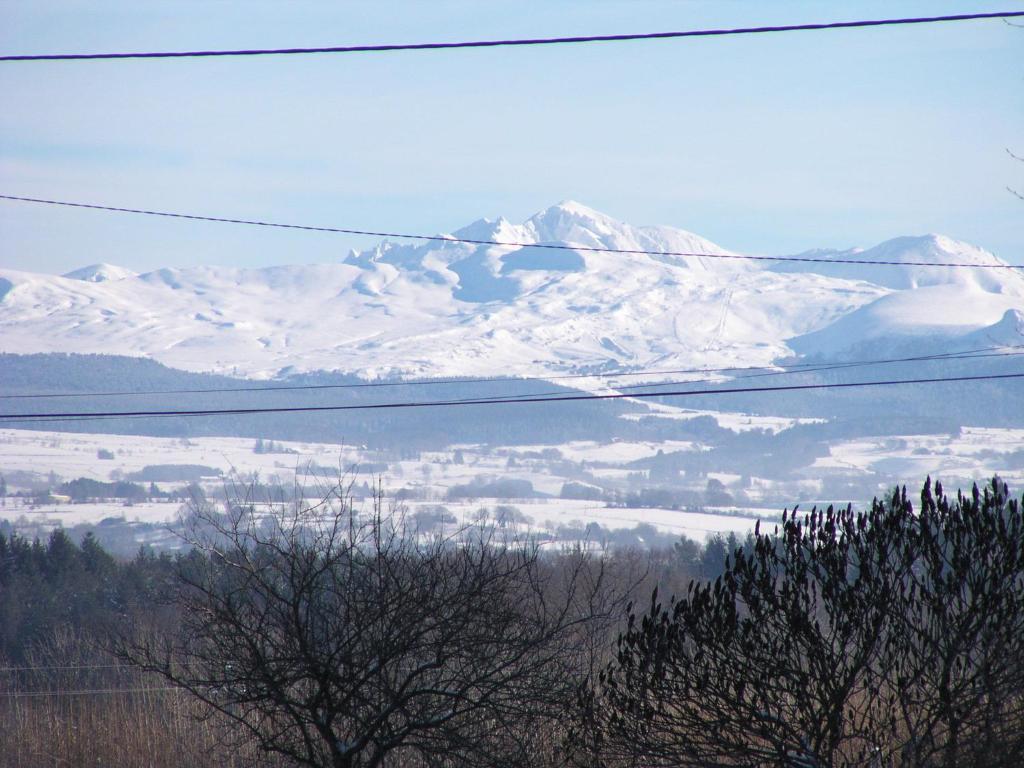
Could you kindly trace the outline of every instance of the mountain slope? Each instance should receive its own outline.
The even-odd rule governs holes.
[[[799,354],[819,358],[870,357],[884,356],[913,349],[952,351],[971,348],[973,338],[979,341],[987,337],[985,327],[999,324],[1001,319],[1024,308],[1024,299],[1018,295],[985,292],[976,288],[952,284],[932,286],[891,294],[854,311],[823,329],[790,340],[789,345]],[[994,346],[1002,342],[989,341],[980,346]],[[1009,338],[1007,332],[997,334]]]
[[[853,259],[869,262],[878,261],[904,263],[904,267],[873,264],[782,262],[772,267],[773,271],[784,273],[807,272],[854,280],[863,280],[896,290],[905,290],[937,285],[951,284],[977,288],[988,292],[1024,295],[1024,278],[1020,270],[1004,269],[969,269],[951,267],[915,266],[920,263],[951,263],[973,265],[1006,265],[993,254],[976,246],[941,235],[931,234],[922,236],[908,236],[893,238],[869,249],[829,250],[818,250],[799,255],[817,259]]]
[[[140,275],[100,265],[59,277],[0,269],[0,352],[87,352],[145,356],[180,369],[269,377],[298,371],[339,370],[370,378],[383,375],[547,375],[626,368],[685,368],[697,366],[764,365],[798,351],[836,354],[849,340],[918,333],[931,312],[952,335],[974,332],[997,321],[1007,311],[1024,307],[1024,280],[1010,272],[990,276],[991,270],[916,271],[914,267],[871,267],[864,271],[838,264],[765,269],[761,263],[701,256],[728,251],[687,231],[665,227],[634,227],[568,200],[522,222],[480,220],[455,233],[460,238],[521,244],[509,246],[433,241],[418,245],[385,243],[335,264],[246,269],[211,267],[160,270]],[[959,257],[996,258],[972,246],[957,244]],[[586,247],[657,251],[653,254],[589,252]],[[556,243],[579,247],[575,250],[554,250],[535,246]],[[923,241],[902,248],[907,255],[928,245]],[[897,240],[877,247],[895,254]],[[957,306],[956,323],[950,324],[951,313],[941,307]],[[946,238],[929,241],[945,248]]]
[[[119,280],[130,277],[134,277],[138,274],[123,267],[106,263],[99,263],[77,269],[64,274],[62,277],[90,282],[103,282],[111,280]]]
[[[1016,269],[983,269],[905,265],[901,266],[790,263],[773,269],[792,273],[812,266],[816,271],[836,276],[850,276],[859,272],[876,284],[895,289],[892,293],[854,311],[822,329],[790,340],[789,345],[800,354],[822,358],[888,354],[918,349],[940,352],[971,348],[974,335],[1016,310],[1024,310],[1024,275]],[[987,265],[1005,265],[995,255],[974,246],[937,235],[899,237],[864,251],[835,252],[834,257],[903,262],[936,262]]]

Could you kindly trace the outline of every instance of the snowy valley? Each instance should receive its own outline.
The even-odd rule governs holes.
[[[596,523],[609,530],[651,525],[662,534],[742,530],[794,503],[863,503],[898,481],[931,473],[965,483],[997,473],[1010,480],[1024,480],[1019,439],[1024,422],[1024,397],[1017,381],[868,392],[842,390],[651,397],[661,391],[841,384],[862,380],[1011,373],[1024,338],[1024,276],[983,249],[942,236],[898,237],[869,249],[815,250],[785,261],[746,259],[684,229],[627,225],[577,203],[565,201],[519,224],[484,219],[425,244],[386,243],[328,264],[252,269],[170,268],[142,274],[104,263],[59,276],[0,270],[0,392],[73,396],[4,401],[7,413],[103,409],[105,402],[85,396],[113,380],[143,394],[125,401],[134,409],[372,405],[381,402],[602,394],[630,395],[614,401],[506,404],[492,409],[325,413],[106,422],[11,423],[0,440],[0,469],[23,500],[2,513],[27,525],[98,522],[102,517],[174,516],[177,507],[68,506],[38,494],[75,477],[111,482],[143,469],[131,456],[147,452],[146,465],[200,464],[218,470],[202,483],[213,494],[227,475],[291,485],[306,465],[370,469],[358,482],[376,478],[412,509],[443,507],[459,521],[495,504],[530,510],[529,523],[552,537]],[[283,440],[285,456],[254,455],[253,442]],[[390,385],[429,378],[434,386]],[[115,460],[96,461],[97,450],[109,450]],[[503,482],[507,494],[488,497]]]

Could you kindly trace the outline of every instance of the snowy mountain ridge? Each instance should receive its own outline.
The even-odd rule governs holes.
[[[906,236],[893,238],[869,249],[854,248],[842,251],[821,250],[799,255],[819,259],[853,259],[868,262],[876,261],[905,263],[905,266],[886,266],[866,264],[781,262],[773,267],[774,271],[791,273],[808,271],[848,279],[864,279],[870,269],[870,281],[893,289],[902,290],[935,285],[955,284],[978,287],[990,292],[1000,293],[1008,286],[1016,286],[1021,280],[1005,280],[1006,274],[1013,275],[1014,270],[990,269],[957,269],[946,267],[915,266],[915,264],[934,262],[973,265],[1006,265],[1000,259],[982,248],[938,234],[930,234],[922,236]]]
[[[271,377],[287,372],[324,369],[351,372],[370,378],[386,375],[548,375],[605,370],[768,364],[796,353],[836,358],[864,346],[877,351],[916,339],[953,348],[976,336],[1024,341],[1024,278],[1017,270],[758,261],[670,255],[666,253],[731,254],[710,241],[680,228],[628,225],[578,203],[566,200],[521,223],[481,219],[455,232],[454,237],[523,245],[490,245],[438,240],[417,244],[384,243],[335,263],[244,269],[216,267],[168,268],[140,274],[108,264],[89,266],[60,277],[0,269],[0,351],[106,353],[146,356],[176,368]],[[813,258],[856,258],[871,261],[934,261],[986,264],[1002,263],[985,250],[938,235],[896,238],[864,251],[814,251]],[[545,243],[575,246],[573,251],[537,247]],[[584,248],[655,252],[651,254],[592,251]]]
[[[138,273],[123,267],[106,263],[99,263],[83,267],[64,274],[62,277],[90,282],[104,282],[110,280],[119,280],[131,277],[136,277]]]

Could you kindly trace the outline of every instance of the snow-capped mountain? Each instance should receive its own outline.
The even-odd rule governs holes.
[[[836,356],[872,340],[926,335],[950,342],[997,324],[999,339],[1021,333],[1009,312],[1024,312],[1024,279],[1017,270],[805,263],[779,265],[710,256],[731,252],[680,228],[630,226],[575,202],[563,202],[519,224],[482,219],[452,234],[457,238],[517,244],[491,245],[439,240],[418,244],[385,243],[337,263],[253,269],[209,267],[159,270],[139,275],[112,265],[95,265],[60,277],[0,269],[0,351],[141,354],[177,368],[269,376],[285,371],[329,369],[364,375],[547,375],[614,368],[667,368],[766,364],[797,352]],[[853,254],[866,260],[1000,263],[991,253],[941,236],[894,239],[866,251],[819,251],[812,258],[838,258]],[[651,251],[655,254],[593,251],[586,248]],[[565,243],[574,251],[537,247]]]
[[[62,277],[90,282],[103,282],[113,280],[119,280],[137,276],[137,273],[123,267],[105,263],[99,263],[80,268],[64,274]]]
[[[869,249],[819,250],[799,255],[824,261],[815,263],[799,262],[780,262],[771,268],[778,272],[810,272],[853,280],[866,280],[875,284],[898,290],[903,290],[936,285],[958,285],[978,288],[990,292],[1019,291],[1021,287],[1020,270],[923,266],[916,264],[941,263],[987,266],[1006,264],[989,252],[976,246],[941,235],[931,234],[917,237],[906,236],[893,238]],[[857,260],[864,263],[827,263],[831,259]],[[880,265],[871,262],[895,262],[904,266]]]
[[[889,261],[902,265],[785,262],[772,269],[789,273],[812,269],[816,273],[848,278],[857,276],[894,291],[854,311],[826,327],[790,341],[790,346],[799,354],[830,358],[842,356],[876,356],[919,349],[924,353],[969,349],[981,338],[998,336],[1006,338],[1005,344],[1024,344],[1024,336],[1013,337],[1005,327],[998,331],[986,329],[1024,306],[1024,270],[1010,269],[994,255],[978,247],[935,234],[918,237],[898,237],[870,249],[814,253],[814,258],[850,258],[866,262]],[[915,266],[931,262],[998,267],[990,268]]]

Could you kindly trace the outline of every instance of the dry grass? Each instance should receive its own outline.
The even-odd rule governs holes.
[[[225,749],[219,745],[223,734],[212,721],[201,719],[202,712],[186,692],[168,688],[162,680],[147,676],[133,669],[113,666],[118,662],[96,648],[70,635],[56,637],[20,664],[0,663],[0,768],[32,768],[47,766],[136,766],[149,768],[220,767],[230,768],[260,764],[254,749]]]
[[[4,748],[0,753],[0,766],[27,768],[37,766],[150,766],[154,768],[189,766],[232,766],[253,765],[253,758],[242,759],[236,754],[226,754],[218,748],[216,734],[208,724],[197,720],[189,702],[179,693],[162,691],[145,693],[6,697],[0,707],[0,728],[4,735]]]

